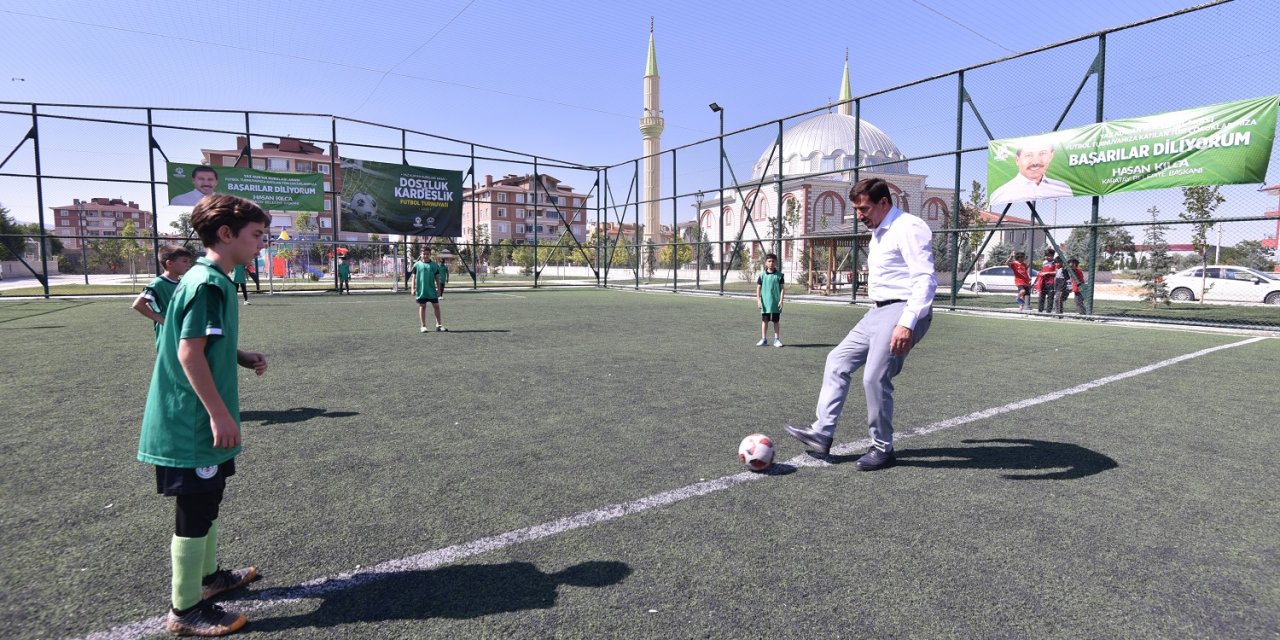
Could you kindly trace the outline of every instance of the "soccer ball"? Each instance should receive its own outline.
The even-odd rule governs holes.
[[[774,452],[774,445],[770,438],[763,434],[757,433],[748,436],[742,440],[738,450],[739,461],[751,471],[762,472],[770,468],[773,464]]]
[[[367,219],[371,219],[377,216],[378,205],[376,200],[368,194],[364,193],[356,193],[348,204],[348,208],[357,216]]]

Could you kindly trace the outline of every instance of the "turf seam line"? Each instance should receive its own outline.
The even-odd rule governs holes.
[[[748,482],[766,478],[770,475],[745,471],[739,473],[576,514],[548,522],[381,563],[370,567],[307,581],[296,586],[267,589],[241,600],[232,600],[234,610],[245,614],[292,603],[355,587],[393,573],[437,568],[464,559],[524,543],[534,541],[715,492]],[[929,424],[897,436],[895,440],[924,436],[987,418],[1056,400],[1216,352],[1270,339],[1262,336],[1204,349],[1057,391]],[[133,640],[162,633],[163,617],[155,617],[83,636],[83,640]],[[828,461],[803,454],[781,464],[796,467],[819,467],[832,466]],[[830,455],[847,455],[870,444],[870,438],[832,447]]]

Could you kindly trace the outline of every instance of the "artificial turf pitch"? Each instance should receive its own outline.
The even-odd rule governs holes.
[[[404,294],[259,296],[241,312],[241,347],[268,353],[268,374],[241,379],[245,447],[223,508],[221,558],[225,565],[256,564],[266,577],[238,596],[256,608],[244,635],[263,638],[488,637],[1260,638],[1280,634],[1280,512],[1276,505],[1279,403],[1264,378],[1280,357],[1280,342],[1268,339],[1224,349],[1055,400],[899,441],[899,467],[874,473],[857,473],[847,456],[547,536],[472,553],[454,562],[387,570],[387,563],[738,474],[736,443],[754,430],[775,436],[781,461],[803,454],[780,425],[810,419],[825,355],[865,310],[847,305],[788,304],[783,319],[784,349],[753,347],[760,329],[754,303],[744,299],[592,290],[450,293],[443,304],[448,333],[417,333],[416,306]],[[5,301],[0,307],[0,357],[10,372],[0,397],[4,453],[0,624],[9,638],[84,636],[159,616],[167,605],[172,503],[154,494],[151,469],[135,461],[137,432],[154,354],[150,325],[122,300]],[[895,383],[898,432],[1050,393],[1244,338],[1240,336],[941,313]],[[837,443],[865,438],[860,387],[855,381]],[[355,571],[305,599],[303,583]]]

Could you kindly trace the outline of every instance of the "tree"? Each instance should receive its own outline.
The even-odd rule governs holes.
[[[514,247],[511,253],[511,258],[521,269],[520,273],[523,275],[532,275],[535,265],[535,257],[534,246],[529,244],[522,244]]]
[[[1000,243],[991,249],[990,254],[989,264],[994,265],[1003,265],[1007,264],[1015,248],[1010,243]]]
[[[139,236],[137,227],[133,220],[129,220],[125,225],[121,232],[121,255],[128,264],[131,280],[136,283],[137,271],[137,259],[143,257],[147,252],[145,248],[139,244]]]
[[[705,266],[711,266],[714,262],[714,254],[712,241],[707,236],[706,232],[700,227],[693,227],[690,231],[690,241],[694,246],[693,253],[696,254],[696,267],[700,269]]]
[[[1166,306],[1170,304],[1169,292],[1164,279],[1170,272],[1170,257],[1168,253],[1168,244],[1164,235],[1168,227],[1159,223],[1159,208],[1153,205],[1148,211],[1152,217],[1153,224],[1146,228],[1145,243],[1149,248],[1149,257],[1145,258],[1145,266],[1140,268],[1137,274],[1141,283],[1140,287],[1143,293],[1141,301],[1145,303],[1149,302],[1155,308],[1162,304]]]
[[[935,263],[939,270],[947,271],[951,270],[952,258],[950,242],[952,235],[956,236],[960,257],[958,264],[962,272],[969,269],[976,259],[976,252],[985,235],[981,229],[986,226],[980,214],[987,209],[987,196],[981,183],[974,179],[971,185],[968,201],[962,204],[958,213],[959,225],[946,234],[938,236],[933,243]],[[976,229],[973,231],[966,231],[966,229]]]
[[[693,258],[693,249],[690,244],[683,242],[677,237],[673,244],[663,246],[659,253],[659,261],[664,265],[669,265],[674,270],[679,268],[679,265],[688,263]]]
[[[1213,214],[1217,207],[1225,201],[1225,197],[1219,194],[1219,186],[1195,186],[1182,188],[1184,199],[1184,211],[1178,214],[1181,219],[1195,222],[1193,228],[1192,245],[1201,258],[1201,266],[1207,266],[1208,232],[1216,225],[1212,221]],[[1197,297],[1202,305],[1206,286],[1207,270],[1203,271],[1201,292]]]
[[[22,255],[25,249],[26,238],[19,237],[22,232],[19,224],[9,215],[10,210],[0,205],[0,260],[13,260]]]
[[[1104,227],[1098,226],[1099,269],[1108,271],[1116,269],[1116,262],[1126,255],[1134,253],[1135,247],[1132,235],[1123,227]],[[1064,256],[1071,257],[1087,261],[1089,227],[1075,227],[1062,248]],[[1115,224],[1117,220],[1103,217],[1098,220],[1099,225],[1106,224]]]
[[[1223,259],[1229,263],[1265,271],[1272,271],[1276,264],[1272,258],[1275,256],[1275,250],[1263,246],[1261,241],[1255,240],[1246,240],[1240,242],[1229,250],[1224,250],[1228,257]]]
[[[177,220],[170,222],[170,226],[176,230],[183,239],[183,247],[189,249],[193,241],[197,237],[194,229],[191,224],[191,212],[179,214]]]

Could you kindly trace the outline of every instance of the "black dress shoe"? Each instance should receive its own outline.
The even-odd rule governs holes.
[[[883,451],[873,446],[866,454],[862,456],[854,463],[859,471],[872,471],[893,466],[897,462],[893,450]]]
[[[829,454],[830,449],[832,442],[832,438],[814,430],[804,427],[787,424],[784,427],[787,433],[804,444],[807,448],[823,455]]]

